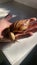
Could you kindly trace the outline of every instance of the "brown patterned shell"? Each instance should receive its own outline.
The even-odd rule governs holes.
[[[16,21],[14,24],[14,29],[24,31],[22,30],[26,30],[28,28],[30,20],[29,19],[25,19],[25,20]]]

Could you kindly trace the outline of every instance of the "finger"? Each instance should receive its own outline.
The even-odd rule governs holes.
[[[4,38],[3,37],[3,35],[0,35],[0,39]]]
[[[34,18],[30,18],[31,23],[32,21],[36,21],[37,19],[36,17],[32,17]]]
[[[6,16],[5,17],[6,20],[10,20],[12,18],[12,14],[10,13]]]

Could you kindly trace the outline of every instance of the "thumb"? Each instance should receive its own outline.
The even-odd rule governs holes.
[[[10,20],[12,18],[12,14],[10,13],[6,16],[5,17],[6,20]]]

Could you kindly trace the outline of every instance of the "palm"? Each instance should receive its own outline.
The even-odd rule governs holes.
[[[7,17],[0,20],[0,38],[3,38],[2,33],[3,30],[11,25],[12,23],[9,22],[10,17],[7,16]]]

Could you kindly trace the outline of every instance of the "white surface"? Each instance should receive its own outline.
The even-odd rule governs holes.
[[[21,39],[17,41],[14,43],[8,45],[3,48],[2,50],[5,55],[11,64],[12,65],[19,65],[19,64],[27,55],[37,43],[37,33],[34,33],[36,34],[32,34],[34,35],[28,38],[22,39]],[[20,61],[20,59],[21,59],[21,60]]]
[[[37,8],[37,0],[14,0],[16,1],[26,5],[30,6],[34,8]]]

